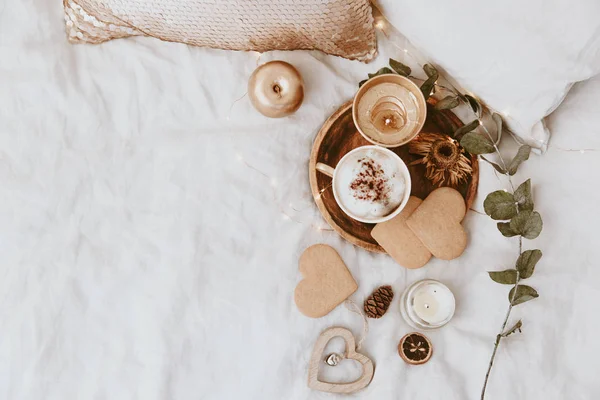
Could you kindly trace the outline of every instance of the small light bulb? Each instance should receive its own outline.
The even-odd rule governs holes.
[[[381,29],[383,28],[385,24],[384,23],[382,20],[378,20],[380,21],[377,21],[375,25],[377,27],[375,28]]]
[[[275,187],[277,184],[277,182],[274,178],[270,180],[272,181],[270,182],[273,187]]]
[[[582,149],[581,151],[580,149],[580,153],[583,154],[585,153],[585,150]]]
[[[284,220],[289,220],[290,218],[288,215],[284,214],[282,214],[283,221]]]
[[[236,153],[236,157],[238,161],[243,161],[243,157],[240,155],[242,154]]]

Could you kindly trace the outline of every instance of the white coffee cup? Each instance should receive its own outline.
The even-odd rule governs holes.
[[[335,168],[320,162],[316,164],[316,169],[332,178],[332,190],[337,204],[348,216],[360,222],[374,224],[390,220],[399,214],[405,206],[410,196],[411,188],[411,180],[409,171],[403,160],[396,154],[389,149],[374,145],[369,145],[356,148],[344,155]],[[397,168],[404,183],[404,191],[400,194],[402,198],[393,198],[395,202],[399,201],[399,205],[389,213],[383,216],[375,217],[366,217],[358,215],[348,209],[343,200],[342,196],[339,192],[339,182],[340,172],[347,168],[353,168],[347,161],[352,159],[359,153],[369,154],[371,151],[378,152],[389,157],[389,158],[397,163]]]

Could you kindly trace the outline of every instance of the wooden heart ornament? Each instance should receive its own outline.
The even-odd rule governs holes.
[[[311,389],[333,393],[353,393],[366,387],[371,382],[374,372],[374,366],[371,360],[364,355],[356,352],[355,338],[350,330],[340,327],[331,327],[324,331],[316,341],[310,361],[308,373],[308,385]],[[346,341],[345,358],[357,361],[362,365],[363,371],[361,376],[356,381],[345,383],[335,383],[320,381],[318,378],[319,369],[320,365],[323,360],[323,352],[328,342],[335,337],[341,337]]]
[[[299,310],[307,317],[318,318],[327,314],[357,290],[358,286],[348,269],[339,255],[332,247],[321,244],[310,246],[299,259],[299,269],[304,278],[296,287],[294,297],[295,302]]]

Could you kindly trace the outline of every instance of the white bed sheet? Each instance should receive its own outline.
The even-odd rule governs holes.
[[[334,233],[316,229],[325,225],[311,199],[306,168],[312,141],[323,120],[352,95],[359,80],[385,62],[384,57],[368,66],[312,52],[269,53],[259,60],[284,59],[297,66],[306,79],[306,102],[295,116],[274,121],[257,115],[244,95],[247,79],[257,63],[257,55],[194,48],[147,39],[121,40],[99,46],[70,46],[64,37],[60,2],[28,0],[0,3],[0,399],[326,399],[338,396],[309,391],[306,385],[307,365],[315,338],[326,327],[340,324],[360,334],[362,320],[341,306],[318,321],[302,316],[294,306],[292,292],[299,279],[297,257],[312,243],[328,243],[338,250],[360,285],[353,299],[359,303],[378,285],[391,283],[396,293],[415,280],[427,277],[445,281],[457,295],[457,315],[447,327],[428,334],[436,349],[431,362],[417,368],[406,365],[395,352],[399,338],[411,330],[399,316],[397,301],[383,319],[371,322],[364,349],[377,365],[374,380],[366,390],[348,398],[465,400],[478,398],[494,340],[506,310],[508,288],[491,282],[485,271],[510,267],[517,255],[517,241],[502,238],[489,218],[470,212],[465,221],[471,242],[462,258],[449,262],[434,260],[423,270],[407,271],[385,256],[367,253],[343,241]],[[599,329],[598,206],[597,172],[600,165],[600,153],[563,151],[570,148],[600,148],[600,116],[597,112],[600,78],[577,85],[548,123],[557,132],[546,156],[533,156],[514,179],[519,183],[530,176],[545,227],[541,237],[525,246],[541,248],[545,254],[531,283],[542,297],[515,309],[512,320],[523,319],[525,332],[501,343],[489,388],[489,399],[595,399],[600,395]],[[483,163],[477,210],[485,194],[506,185]]]

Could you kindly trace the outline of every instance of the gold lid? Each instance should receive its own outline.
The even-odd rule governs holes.
[[[375,77],[367,81],[358,91],[354,99],[352,113],[354,122],[358,130],[365,139],[374,144],[391,148],[400,146],[409,142],[419,133],[425,123],[427,108],[425,99],[419,87],[409,79],[395,74],[383,74]]]

